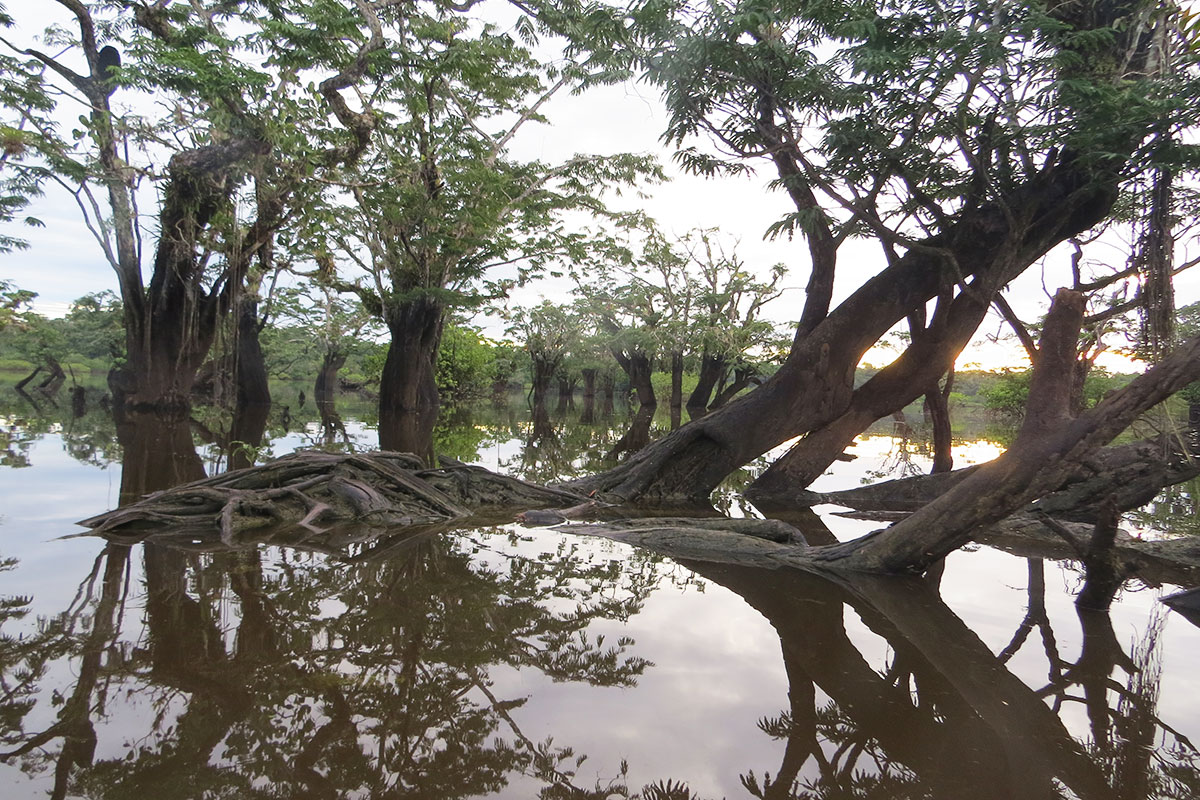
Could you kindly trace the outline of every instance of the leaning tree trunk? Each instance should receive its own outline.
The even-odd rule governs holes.
[[[968,290],[951,299],[942,298],[928,326],[899,357],[853,391],[846,409],[833,419],[811,430],[752,483],[746,492],[762,510],[789,506],[796,491],[807,486],[823,474],[858,435],[875,421],[895,412],[920,397],[928,387],[953,368],[954,362],[988,312],[993,292],[980,281],[974,281]]]
[[[746,366],[735,369],[734,380],[719,392],[710,405],[709,410],[712,411],[723,407],[739,393],[753,382],[756,376],[756,369],[752,366]]]
[[[1059,139],[1075,146],[1048,147],[1038,166],[986,197],[968,194],[961,209],[937,222],[935,231],[917,242],[907,242],[888,264],[830,312],[827,289],[832,286],[832,257],[817,258],[822,231],[828,240],[828,226],[814,225],[807,238],[814,255],[814,278],[821,272],[823,292],[810,294],[788,358],[776,374],[751,394],[666,436],[611,471],[572,482],[574,488],[643,503],[696,505],[729,473],[782,442],[833,423],[852,409],[854,369],[867,350],[890,328],[936,297],[973,293],[989,298],[1059,243],[1090,228],[1109,215],[1130,162],[1164,121],[1160,111],[1134,105],[1128,114],[1115,119],[1104,103],[1095,103],[1095,94],[1076,92],[1065,98]],[[1072,57],[1062,69],[1071,82],[1113,86],[1116,71],[1132,75],[1144,68],[1157,49],[1143,26],[1115,24],[1152,4],[1137,1],[1106,4],[1051,3],[1046,9],[1063,27],[1048,45]],[[802,213],[818,207],[800,165],[796,144],[772,132],[770,118],[759,128],[784,186]],[[930,354],[948,363],[957,350],[945,342]],[[1101,47],[1085,34],[1099,31],[1109,37]]]
[[[443,323],[443,310],[440,303],[430,297],[419,297],[389,307],[387,323],[392,337],[382,373],[380,389],[380,447],[385,450],[414,453],[429,462],[433,459],[433,426],[436,419],[440,400],[435,378],[435,361]]]
[[[1043,347],[1037,360],[1025,420],[1014,444],[1005,454],[972,472],[951,489],[893,527],[843,545],[821,548],[813,557],[820,563],[833,568],[891,572],[920,572],[1025,505],[1062,487],[1093,459],[1097,452],[1147,410],[1200,376],[1200,336],[1189,341],[1157,365],[1074,420],[1069,417],[1072,362],[1084,303],[1077,293],[1061,290],[1043,331]]]
[[[597,490],[631,502],[693,505],[704,502],[713,489],[732,471],[788,439],[833,425],[835,445],[822,449],[822,457],[834,458],[869,423],[916,397],[928,382],[912,385],[906,378],[938,360],[943,364],[928,380],[944,372],[961,348],[957,336],[925,337],[911,345],[895,369],[887,368],[856,392],[853,385],[855,368],[867,350],[911,309],[959,284],[962,277],[953,265],[973,265],[978,278],[951,303],[959,318],[973,319],[995,291],[1072,231],[1092,226],[1111,207],[1112,195],[1097,188],[1089,192],[1078,187],[1076,171],[1065,166],[1060,170],[1046,170],[1020,208],[1025,218],[1006,221],[999,211],[989,208],[970,210],[941,240],[954,259],[918,247],[910,250],[867,282],[807,333],[798,336],[786,361],[776,373],[753,392],[655,442],[626,463],[604,473],[573,482],[578,490]],[[1056,223],[1050,226],[1039,218],[1049,213]]]

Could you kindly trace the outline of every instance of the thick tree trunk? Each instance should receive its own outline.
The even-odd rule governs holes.
[[[627,353],[615,348],[611,351],[628,378],[632,390],[641,406],[654,407],[657,403],[651,380],[652,372],[652,358],[642,350],[632,350]]]
[[[121,284],[125,315],[127,364],[109,379],[116,401],[135,410],[188,408],[196,372],[207,357],[214,338],[224,293],[228,293],[244,279],[242,275],[227,276],[224,286],[207,295],[199,286],[203,266],[198,259],[198,239],[217,212],[228,204],[237,185],[232,173],[248,160],[267,152],[267,145],[250,139],[176,153],[169,163],[160,222],[161,235],[148,291],[128,286],[124,275]]]
[[[327,348],[324,354],[321,366],[315,381],[314,392],[314,401],[319,404],[328,404],[333,403],[336,397],[338,385],[338,373],[347,361],[347,355],[337,345],[331,344]]]
[[[710,399],[714,388],[725,369],[726,362],[725,357],[706,352],[701,355],[701,362],[697,385],[689,396],[686,406],[690,419],[696,419],[703,416],[707,413]]]
[[[413,453],[431,463],[433,459],[433,428],[439,408],[439,395],[435,379],[435,361],[443,323],[443,310],[440,303],[431,298],[421,297],[400,303],[388,309],[388,324],[391,340],[382,375],[380,390],[380,447],[384,450]]]
[[[262,324],[258,314],[258,300],[243,293],[236,304],[236,327],[234,361],[235,379],[237,390],[237,404],[239,408],[270,404],[271,400],[267,369],[259,338]]]
[[[230,427],[226,449],[228,453],[228,470],[234,470],[254,466],[257,450],[263,443],[271,405],[265,402],[256,404],[241,405],[235,410]]]
[[[555,357],[549,357],[544,353],[536,352],[531,354],[532,371],[531,376],[531,402],[533,406],[545,405],[551,382],[558,368],[559,359]]]
[[[1073,293],[1061,291],[1048,318],[1030,392],[1030,407],[1016,441],[1004,455],[972,472],[956,486],[893,527],[845,545],[821,549],[813,554],[816,561],[837,568],[892,572],[920,572],[970,540],[976,534],[1037,499],[1061,488],[1109,442],[1145,411],[1200,376],[1200,337],[1187,342],[1157,365],[1076,419],[1069,419],[1071,374],[1078,323],[1082,318],[1082,299]]]
[[[791,506],[791,497],[822,475],[857,437],[876,420],[898,411],[919,397],[923,391],[952,369],[954,361],[987,313],[993,293],[976,282],[971,289],[950,300],[941,301],[929,324],[900,357],[882,369],[852,393],[849,404],[843,413],[812,430],[752,483],[746,493],[762,509]]]

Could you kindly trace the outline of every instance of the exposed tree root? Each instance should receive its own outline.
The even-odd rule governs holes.
[[[465,518],[487,510],[574,505],[586,499],[581,496],[528,483],[476,467],[457,465],[427,470],[416,457],[403,453],[337,454],[303,450],[257,467],[237,470],[149,495],[136,503],[79,522],[94,533],[122,541],[139,540],[160,531],[174,537],[211,538],[215,533],[226,547],[247,536],[256,541],[286,533],[324,533],[328,527],[350,522],[381,528],[422,526]]]

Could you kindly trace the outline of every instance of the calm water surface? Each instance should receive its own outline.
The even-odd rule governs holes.
[[[1110,614],[1077,614],[1072,602],[1082,577],[1074,565],[1033,560],[977,546],[952,556],[940,581],[877,580],[845,585],[789,571],[680,563],[608,541],[509,524],[455,531],[387,531],[341,546],[209,548],[71,538],[75,521],[116,506],[122,497],[301,447],[372,448],[370,410],[347,403],[336,420],[296,404],[270,412],[266,446],[245,447],[215,411],[173,425],[117,431],[100,408],[81,416],[4,397],[0,458],[0,600],[0,797],[7,798],[466,798],[1190,798],[1199,796],[1200,630],[1155,601],[1175,587],[1126,586]],[[600,468],[627,431],[620,414],[581,425],[577,408],[538,422],[519,406],[452,413],[437,434],[442,453],[535,480]],[[922,457],[886,432],[860,440],[858,461],[840,466],[816,488],[848,488],[867,475],[923,468]],[[730,514],[754,513],[734,493],[754,467],[714,498]],[[998,449],[984,440],[963,440],[957,461],[986,460]],[[841,539],[879,526],[825,516]]]

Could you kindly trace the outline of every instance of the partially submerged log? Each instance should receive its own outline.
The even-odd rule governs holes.
[[[299,451],[263,465],[234,471],[152,494],[133,504],[79,522],[97,534],[126,541],[139,540],[155,532],[188,533],[195,535],[217,534],[226,545],[245,532],[299,527],[317,531],[319,526],[350,522],[389,527],[429,525],[468,517],[490,509],[576,505],[585,498],[561,490],[542,487],[476,467],[457,464],[428,470],[417,457],[405,453],[334,454],[317,451]]]
[[[825,546],[807,546],[797,528],[775,520],[694,519],[682,518],[643,518],[558,526],[556,530],[611,539],[657,552],[675,559],[766,567],[788,567],[828,573],[828,562],[820,557]],[[1151,585],[1189,585],[1200,583],[1200,540],[1190,536],[1167,540],[1141,540],[1119,530],[1108,554],[1129,575]],[[1082,562],[1092,541],[1093,525],[1073,522],[1061,523],[1057,532],[1032,515],[1018,515],[992,525],[977,537],[978,542],[1019,556]],[[882,529],[863,538],[881,535]]]
[[[1163,488],[1181,483],[1200,475],[1200,452],[1190,431],[1180,434],[1173,433],[1128,444],[1104,448],[1076,468],[1064,487],[1041,498],[1029,506],[1029,510],[1039,510],[1059,519],[1095,523],[1102,502],[1114,502],[1119,511],[1129,511],[1141,507],[1154,498]],[[883,512],[916,511],[950,490],[984,465],[978,465],[946,473],[914,476],[833,492],[797,491],[790,500],[797,506],[832,504],[860,511]]]

